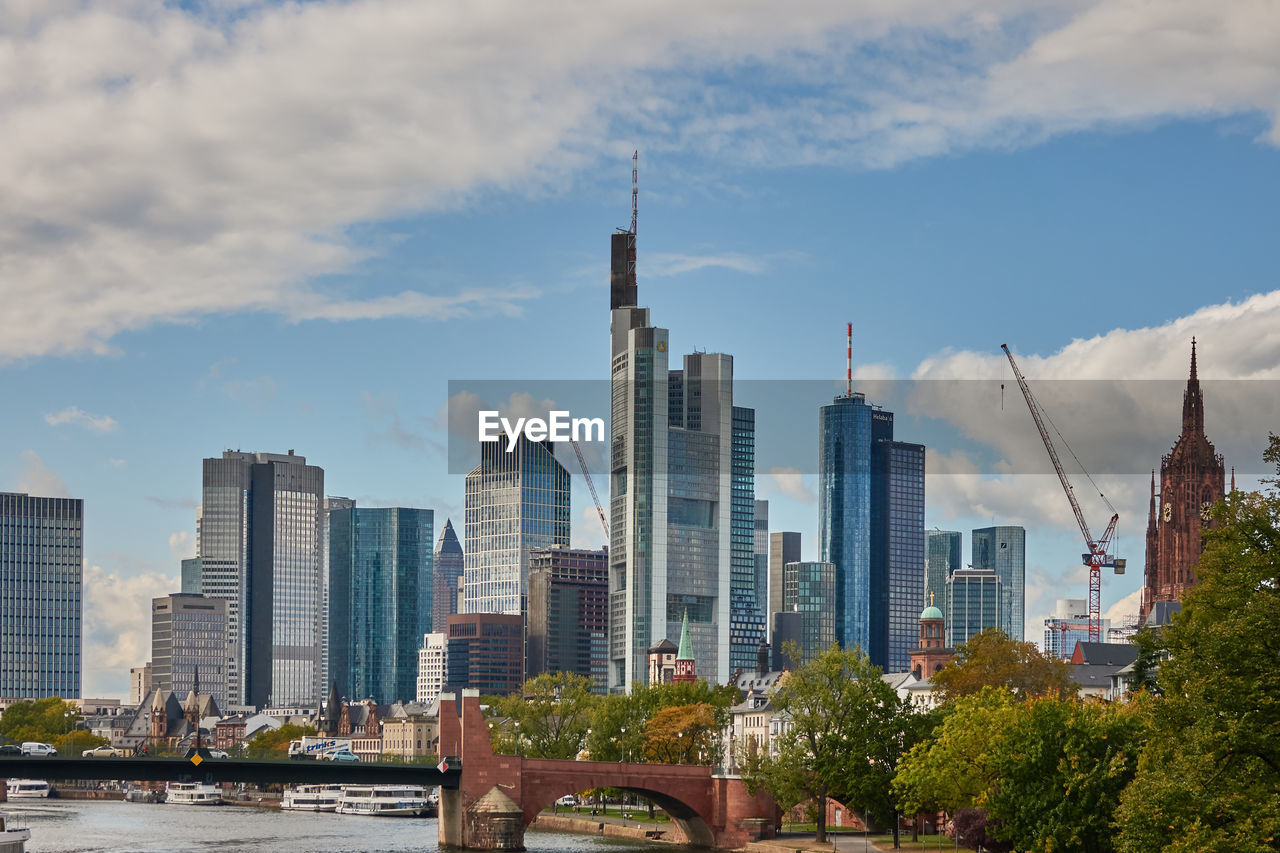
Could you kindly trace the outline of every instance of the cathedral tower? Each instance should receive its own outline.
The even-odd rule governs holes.
[[[1178,602],[1185,590],[1197,581],[1194,570],[1203,549],[1202,528],[1208,525],[1211,508],[1225,495],[1225,469],[1223,457],[1217,454],[1204,433],[1204,404],[1197,373],[1196,348],[1193,338],[1189,379],[1184,393],[1181,434],[1170,452],[1161,459],[1158,501],[1153,474],[1146,544],[1145,580],[1140,616],[1144,621],[1157,602]]]

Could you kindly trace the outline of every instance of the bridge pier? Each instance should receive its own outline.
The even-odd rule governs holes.
[[[541,760],[493,754],[477,691],[463,690],[460,706],[454,693],[441,693],[439,705],[440,755],[457,757],[462,764],[459,788],[441,788],[438,825],[439,846],[446,849],[522,851],[524,829],[559,797],[593,788],[610,787],[628,790],[654,801],[669,814],[689,845],[731,849],[743,848],[748,841],[771,837],[780,813],[776,805],[763,791],[752,797],[738,777],[713,777],[710,767],[565,760]]]

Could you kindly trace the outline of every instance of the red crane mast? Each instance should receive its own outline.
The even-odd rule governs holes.
[[[1045,425],[1042,409],[1034,397],[1008,346],[1002,343],[1001,348],[1006,355],[1057,475],[1070,504],[1089,551],[1081,556],[1083,564],[1089,568],[1089,595],[1088,606],[1089,642],[1101,642],[1101,568],[1106,567],[1114,568],[1116,574],[1123,574],[1126,560],[1116,558],[1106,552],[1114,533],[1119,517],[1109,500],[1099,491],[1101,497],[1113,514],[1101,538],[1094,540],[1053,442]]]

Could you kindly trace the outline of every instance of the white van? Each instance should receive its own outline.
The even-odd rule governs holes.
[[[57,750],[51,745],[39,742],[25,742],[21,744],[21,750],[23,755],[40,757],[57,755]]]

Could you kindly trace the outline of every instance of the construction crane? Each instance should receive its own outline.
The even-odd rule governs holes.
[[[1006,355],[1060,482],[1067,496],[1089,552],[1081,555],[1083,564],[1089,568],[1089,591],[1088,610],[1089,642],[1101,642],[1101,571],[1103,567],[1113,568],[1116,574],[1124,574],[1125,561],[1106,553],[1115,531],[1119,517],[1110,501],[1099,490],[1099,495],[1113,514],[1101,538],[1094,540],[1052,440],[1044,424],[1045,415],[1033,395],[1008,346],[1002,343],[1001,348]],[[1085,476],[1093,482],[1085,470]],[[1078,464],[1080,460],[1072,454]]]
[[[577,441],[570,438],[570,443],[574,450],[591,495],[605,534],[606,539],[609,535],[609,525],[592,479],[584,456]]]

